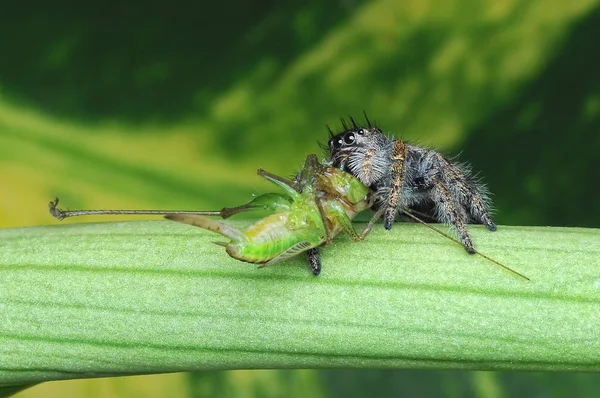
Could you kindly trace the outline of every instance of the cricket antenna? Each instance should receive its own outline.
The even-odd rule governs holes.
[[[402,209],[402,212],[410,218],[422,224],[438,233],[447,238],[462,246],[462,243],[450,235],[427,223],[419,218],[413,214],[407,209]],[[474,254],[476,254],[495,264],[508,271],[530,282],[530,278],[505,265],[490,257],[474,249]]]
[[[173,210],[63,210],[58,208],[59,199],[56,196],[53,201],[49,202],[49,210],[50,214],[60,221],[66,218],[70,217],[90,215],[156,215],[179,214],[210,215],[211,216],[221,216],[224,211],[195,211]]]

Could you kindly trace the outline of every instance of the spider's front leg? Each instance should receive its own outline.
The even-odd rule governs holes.
[[[400,196],[405,176],[405,162],[408,148],[405,142],[400,140],[396,140],[393,142],[392,153],[392,163],[390,175],[390,187],[388,201],[383,215],[384,221],[384,226],[388,231],[392,228],[398,209],[400,202]]]

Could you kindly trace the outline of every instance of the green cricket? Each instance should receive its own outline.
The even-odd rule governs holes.
[[[308,265],[315,276],[321,273],[321,264],[318,250],[319,246],[331,243],[333,238],[343,231],[354,241],[359,241],[365,238],[381,214],[374,216],[360,234],[352,226],[352,219],[359,213],[371,207],[374,202],[374,193],[357,178],[335,167],[320,163],[316,155],[312,154],[307,157],[303,168],[293,181],[259,169],[258,174],[284,190],[285,194],[269,193],[258,196],[248,203],[237,207],[225,208],[219,211],[172,211],[150,210],[63,210],[57,208],[58,198],[49,203],[50,213],[59,220],[72,216],[110,214],[164,215],[168,219],[200,227],[217,233],[229,239],[229,242],[214,242],[225,247],[227,253],[235,259],[250,263],[261,264],[259,269],[308,251]],[[225,222],[210,218],[206,216],[218,216],[225,219],[235,214],[256,210],[267,210],[274,213],[250,225],[244,232]]]

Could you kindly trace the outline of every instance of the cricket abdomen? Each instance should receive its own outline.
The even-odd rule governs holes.
[[[226,250],[229,255],[234,258],[242,261],[259,264],[265,263],[273,259],[302,241],[311,243],[307,245],[306,250],[317,246],[323,242],[324,231],[322,232],[317,228],[303,227],[305,228],[289,228],[289,213],[279,213],[267,217],[250,226],[244,233],[247,239],[243,241],[232,242],[226,246]]]

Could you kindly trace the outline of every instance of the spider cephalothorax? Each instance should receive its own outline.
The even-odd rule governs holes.
[[[350,173],[360,179],[363,183],[376,191],[377,199],[376,207],[383,207],[384,228],[391,229],[397,213],[405,209],[415,209],[430,208],[434,218],[449,225],[456,232],[464,247],[470,254],[475,251],[465,224],[472,222],[484,224],[491,232],[497,229],[490,217],[489,196],[487,189],[472,176],[469,167],[450,160],[438,152],[386,136],[381,129],[371,124],[367,118],[367,127],[358,125],[354,119],[350,118],[350,124],[342,120],[343,131],[337,134],[330,133],[328,148],[330,161],[337,167]]]

